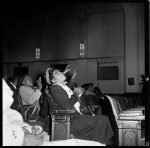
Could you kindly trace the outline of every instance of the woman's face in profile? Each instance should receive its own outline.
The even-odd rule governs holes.
[[[33,85],[33,81],[31,77],[30,76],[26,76],[23,81],[23,84],[31,86]]]
[[[64,82],[66,80],[66,76],[61,72],[58,70],[54,70],[53,73],[53,80],[56,82]]]

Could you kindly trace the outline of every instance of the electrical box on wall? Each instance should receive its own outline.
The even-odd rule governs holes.
[[[133,76],[132,78],[128,78],[128,85],[135,85]]]

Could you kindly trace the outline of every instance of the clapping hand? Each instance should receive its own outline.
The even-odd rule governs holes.
[[[37,135],[41,134],[43,130],[41,126],[37,125],[35,125],[31,127],[32,131],[33,134]]]
[[[73,80],[77,75],[77,73],[74,69],[73,75],[71,79]]]
[[[77,97],[81,97],[81,96],[83,93],[83,89],[80,87],[78,87],[74,89],[74,92],[79,96]]]

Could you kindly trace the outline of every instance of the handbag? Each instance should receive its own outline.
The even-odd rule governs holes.
[[[38,118],[39,114],[39,111],[37,107],[35,106],[29,106],[25,112],[25,117],[27,121],[32,122],[36,122]]]

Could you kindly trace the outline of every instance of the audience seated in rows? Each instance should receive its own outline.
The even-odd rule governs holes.
[[[79,139],[75,139],[63,140],[51,142],[49,140],[49,136],[45,133],[39,128],[36,128],[39,126],[31,126],[24,122],[20,113],[10,108],[11,105],[13,101],[12,94],[13,96],[13,93],[7,84],[4,79],[2,79],[3,89],[3,102],[2,100],[3,104],[3,146],[70,146],[68,145],[73,146],[103,146],[105,145],[97,142]]]

